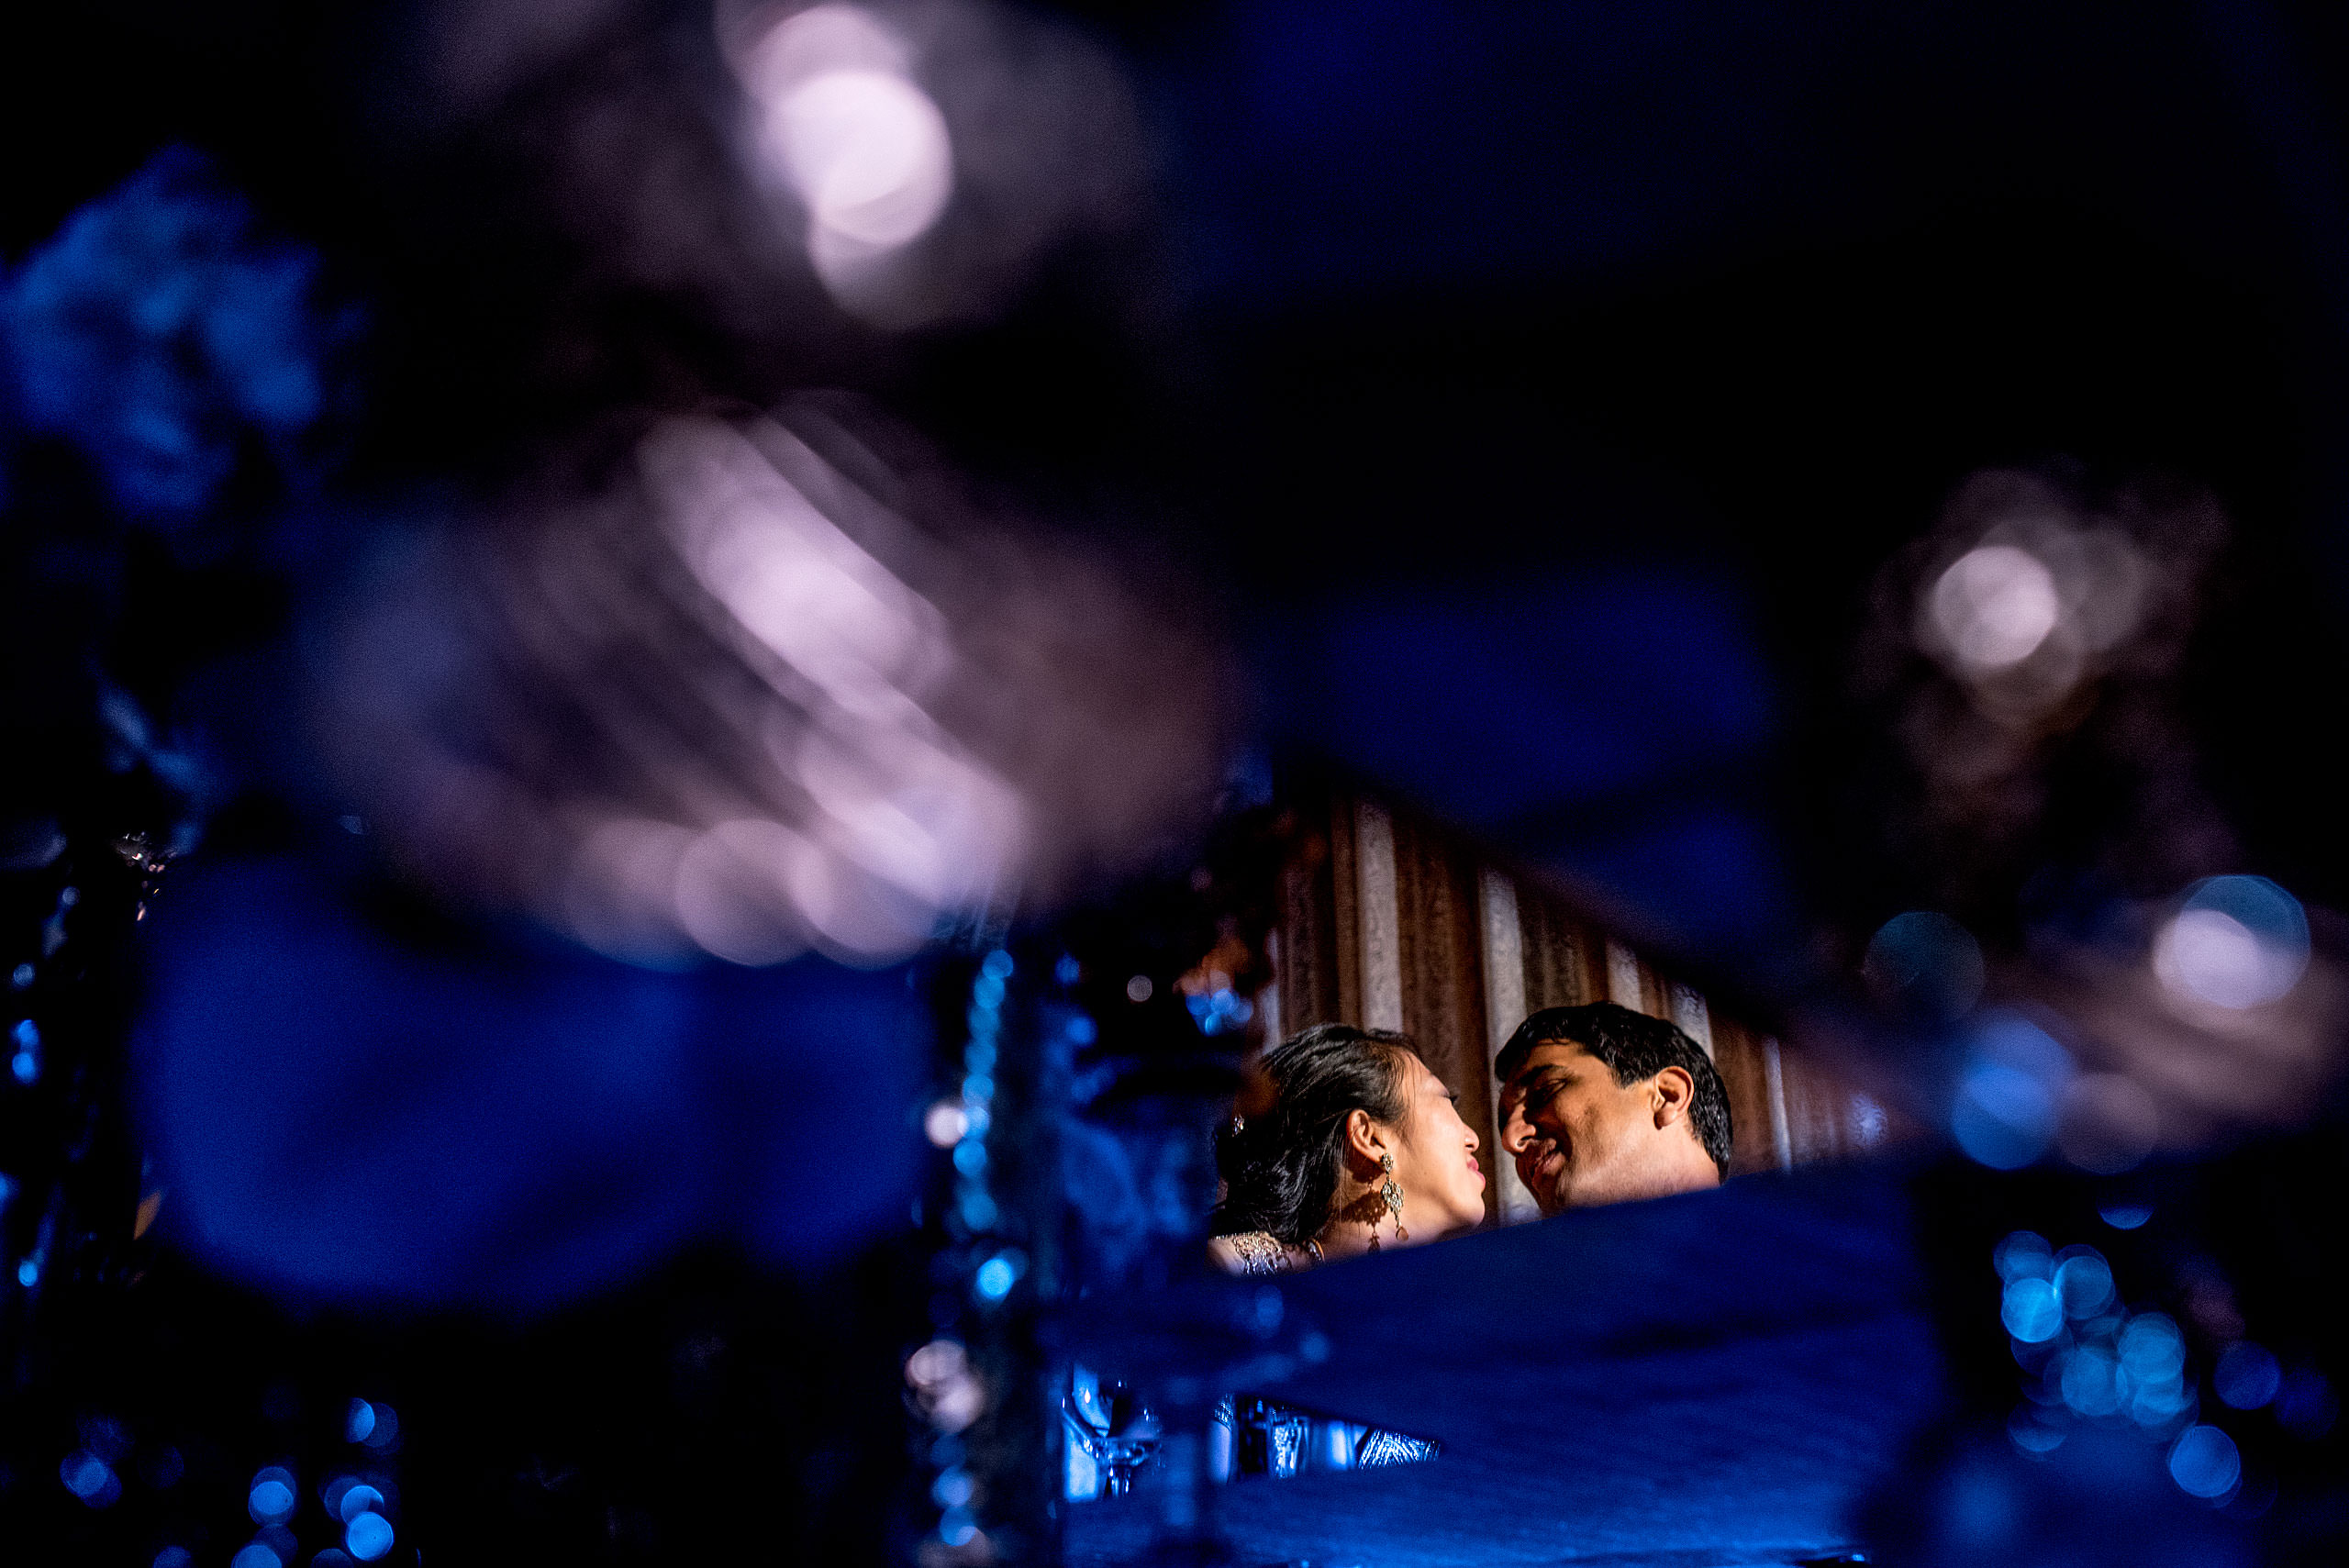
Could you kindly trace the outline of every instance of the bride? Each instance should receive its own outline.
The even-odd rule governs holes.
[[[1309,1029],[1264,1051],[1256,1084],[1217,1136],[1216,1159],[1225,1190],[1212,1220],[1211,1257],[1224,1271],[1247,1275],[1277,1273],[1395,1246],[1416,1244],[1473,1229],[1483,1221],[1485,1176],[1475,1157],[1480,1140],[1458,1116],[1454,1096],[1400,1033],[1330,1023]]]
[[[1218,1133],[1216,1155],[1225,1191],[1213,1217],[1210,1256],[1222,1270],[1243,1275],[1272,1274],[1466,1231],[1482,1222],[1485,1178],[1475,1156],[1479,1140],[1458,1116],[1454,1097],[1402,1034],[1324,1024],[1266,1049],[1241,1108]],[[1214,1473],[1295,1474],[1310,1468],[1362,1469],[1418,1462],[1436,1455],[1434,1442],[1386,1429],[1322,1418],[1244,1392],[1217,1407],[1208,1459]]]

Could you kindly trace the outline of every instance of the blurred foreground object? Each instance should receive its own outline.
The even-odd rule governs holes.
[[[197,151],[167,147],[119,189],[83,208],[0,289],[0,365],[9,373],[12,411],[30,433],[70,440],[91,461],[111,505],[131,522],[152,526],[186,556],[217,553],[218,524],[246,517],[262,491],[223,498],[240,470],[301,493],[320,482],[353,395],[345,360],[362,322],[356,309],[328,306],[319,288],[320,259],[309,247],[269,234],[249,202]]]
[[[1245,1387],[1267,1397],[1441,1440],[1442,1459],[1363,1476],[1304,1475],[1276,1486],[1238,1484],[1195,1502],[1175,1473],[1144,1473],[1133,1495],[1070,1509],[1066,1560],[1078,1565],[1149,1560],[1150,1543],[1180,1540],[1192,1509],[1209,1504],[1237,1562],[1349,1561],[1375,1539],[1380,1563],[1798,1562],[1852,1549],[1856,1506],[1946,1401],[1925,1281],[1909,1244],[1906,1197],[1882,1172],[1845,1167],[1787,1178],[1756,1176],[1709,1193],[1607,1208],[1282,1277],[1108,1298],[1078,1309],[1074,1336],[1078,1355],[1152,1391],[1186,1392],[1202,1415],[1217,1390]]]
[[[822,405],[803,401],[776,419],[662,421],[640,441],[632,465],[587,499],[551,498],[492,526],[440,533],[394,562],[345,610],[318,707],[331,765],[401,862],[436,888],[494,907],[525,907],[601,952],[668,966],[707,954],[742,964],[773,963],[811,947],[851,963],[885,962],[911,952],[953,919],[1062,892],[1142,855],[1163,827],[1203,806],[1214,776],[1229,687],[1212,642],[1185,621],[1181,584],[1150,609],[1099,564],[977,512],[934,467],[894,468]]]

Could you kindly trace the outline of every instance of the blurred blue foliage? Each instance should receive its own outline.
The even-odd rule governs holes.
[[[358,330],[356,311],[325,309],[318,300],[319,257],[305,246],[267,237],[248,200],[224,184],[209,161],[191,149],[169,147],[119,189],[81,209],[0,288],[0,335],[15,415],[28,430],[62,437],[88,454],[115,504],[131,517],[169,529],[194,522],[213,506],[237,469],[245,441],[256,438],[283,479],[298,484],[317,466],[308,441],[341,397],[333,365]]]

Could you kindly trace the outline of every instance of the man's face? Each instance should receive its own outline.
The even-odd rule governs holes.
[[[1649,1157],[1658,1130],[1653,1080],[1619,1085],[1610,1068],[1572,1042],[1546,1042],[1537,1046],[1502,1091],[1500,1143],[1544,1214],[1653,1195]]]

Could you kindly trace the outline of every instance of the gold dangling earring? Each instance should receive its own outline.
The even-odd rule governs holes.
[[[1381,1154],[1381,1167],[1386,1175],[1380,1194],[1387,1209],[1394,1218],[1397,1241],[1408,1241],[1408,1233],[1402,1223],[1403,1192],[1394,1176],[1395,1163],[1392,1154]],[[1374,1225],[1373,1245],[1375,1251],[1376,1243]]]

